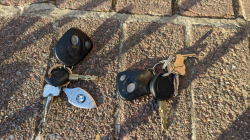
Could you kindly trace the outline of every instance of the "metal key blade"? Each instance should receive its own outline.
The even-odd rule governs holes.
[[[70,74],[69,76],[69,80],[98,80],[98,76],[82,75],[74,74]]]
[[[180,55],[183,57],[196,57],[198,55],[194,54],[186,54],[182,55],[180,54],[176,54],[179,55]]]
[[[63,88],[63,91],[67,94],[68,100],[68,102],[77,107],[88,109],[97,108],[97,106],[94,100],[90,94],[86,91],[78,87],[76,88],[71,89],[67,88]]]
[[[47,99],[45,107],[44,121],[45,123],[48,117],[48,115],[50,111],[52,105],[53,97],[54,96],[58,96],[60,92],[60,87],[56,87],[49,84],[46,84],[44,88],[43,97],[47,97]]]
[[[179,74],[177,72],[172,74],[174,74],[173,83],[174,81],[174,95],[177,96],[179,87]]]
[[[47,100],[45,108],[44,121],[45,123],[47,121],[48,115],[50,111],[52,105],[53,97],[54,96],[50,95],[47,97]]]
[[[158,101],[159,105],[159,109],[161,117],[161,125],[162,131],[165,131],[166,129],[166,110],[165,112],[166,108],[166,100],[160,100]]]

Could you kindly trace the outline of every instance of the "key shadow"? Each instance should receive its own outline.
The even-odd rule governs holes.
[[[1,75],[1,80],[2,86],[0,90],[1,95],[0,100],[0,104],[1,110],[7,110],[7,107],[10,106],[16,105],[16,109],[21,107],[20,106],[19,102],[23,102],[22,99],[24,97],[13,97],[13,96],[16,92],[27,79],[31,78],[32,77],[28,76],[30,73],[30,71],[28,71],[34,67],[30,64],[28,63],[14,63],[10,64],[6,64],[3,66],[0,65],[2,70]],[[28,106],[23,108],[26,108],[21,111],[19,111],[10,116],[9,115],[5,113],[10,113],[14,111],[10,110],[2,112],[1,117],[0,126],[1,130],[0,133],[0,138],[9,133],[16,127],[26,120],[26,118],[32,115],[33,115],[33,113],[29,114],[25,114],[23,111],[27,111],[33,108]],[[20,75],[16,75],[16,71],[14,71],[13,67],[19,67],[21,70],[18,71],[22,74]],[[28,70],[23,69],[24,66]],[[13,100],[12,101],[12,102],[9,101]]]
[[[0,82],[0,90],[1,100],[0,104],[1,110],[4,110],[4,116],[1,116],[0,123],[0,128],[2,128],[0,134],[0,138],[4,138],[5,135],[10,134],[23,123],[29,118],[33,116],[32,109],[37,110],[31,107],[38,102],[36,100],[33,105],[24,107],[18,111],[13,113],[13,110],[17,110],[20,106],[24,105],[23,99],[28,97],[24,97],[23,93],[19,93],[25,90],[21,88],[25,82],[26,84],[26,80],[31,79],[27,82],[31,82],[41,78],[34,72],[34,68],[32,60],[29,56],[35,59],[41,55],[36,51],[25,56],[29,50],[24,50],[29,46],[34,44],[35,46],[38,45],[40,40],[45,37],[49,35],[52,31],[47,27],[53,27],[53,24],[50,22],[45,22],[43,26],[39,26],[40,28],[34,31],[29,28],[33,26],[38,22],[44,22],[41,17],[29,17],[21,15],[16,17],[15,16],[9,17],[1,17],[0,20],[8,20],[0,29],[1,30],[0,35],[1,40],[0,45],[0,66],[1,70],[0,75],[1,75]],[[9,106],[13,106],[13,103],[17,105],[16,108],[11,110],[7,109]],[[21,97],[12,97],[16,94]],[[29,8],[23,11],[25,12],[29,10]],[[28,103],[31,101],[27,99]],[[15,62],[11,63],[10,60]],[[29,113],[27,115],[25,111]],[[17,138],[22,136],[16,136]],[[23,104],[20,104],[21,101]],[[24,95],[29,96],[31,95]]]
[[[31,121],[30,119],[31,117],[36,117],[38,112],[34,113],[34,108],[38,109],[39,107],[40,109],[40,101],[41,101],[40,97],[25,107],[16,112],[12,115],[8,116],[4,121],[0,122],[1,131],[0,132],[0,138],[4,138],[2,137],[9,133],[13,133],[13,130],[20,126],[26,121],[28,120]],[[31,134],[27,134],[27,133],[22,136],[15,136],[16,139],[21,139],[25,137],[29,137],[29,138],[33,136],[35,134],[32,134],[33,132]],[[32,127],[34,130],[36,126],[29,126],[29,125],[25,127]],[[36,119],[35,121],[34,118],[31,120],[36,122]],[[25,129],[24,127],[23,129]]]

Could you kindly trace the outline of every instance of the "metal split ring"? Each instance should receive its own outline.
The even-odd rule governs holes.
[[[172,70],[162,75],[164,77],[170,75],[172,72],[173,74],[174,68],[174,66],[172,62],[173,58],[175,58],[175,56],[174,55],[170,55],[168,59],[167,60],[163,60],[157,63],[152,67],[154,68],[150,68],[153,72],[154,76],[155,74],[155,67],[160,64],[164,64],[163,65],[162,69],[166,69],[167,65],[168,67],[169,62],[172,68]]]

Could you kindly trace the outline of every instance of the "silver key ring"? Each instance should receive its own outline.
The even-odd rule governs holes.
[[[174,68],[174,66],[172,61],[175,56],[174,55],[170,55],[168,59],[166,60],[164,60],[160,61],[153,66],[153,68],[148,68],[151,69],[153,71],[153,75],[155,75],[156,71],[155,73],[155,67],[160,64],[164,63],[162,69],[165,69],[169,63],[170,63],[170,64],[172,68],[172,70],[167,73],[163,74],[162,76],[164,77],[170,75],[172,72],[173,74]]]
[[[174,67],[173,63],[170,63],[170,64],[172,68],[172,70],[167,73],[163,74],[162,77],[165,77],[169,75],[174,72]]]

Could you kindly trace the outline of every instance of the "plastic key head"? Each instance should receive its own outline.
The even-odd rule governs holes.
[[[68,100],[68,102],[77,107],[88,109],[98,108],[97,107],[96,103],[95,101],[90,94],[86,91],[78,87],[76,88],[71,89],[69,88],[63,88],[63,91],[67,94]]]
[[[149,83],[151,79],[153,76],[152,72],[151,72],[147,70],[128,70],[130,71],[125,71],[118,74],[116,79],[117,89],[118,93],[122,99],[127,100],[133,100],[147,95],[150,94],[149,85]]]
[[[58,96],[60,92],[60,87],[58,87],[60,86],[56,87],[49,84],[46,84],[44,88],[43,97],[48,97],[50,95],[54,96]]]
[[[165,76],[163,77],[161,73],[157,73],[152,79],[150,82],[150,90],[154,98],[158,100],[165,100],[169,99],[174,92],[174,87],[173,83],[169,78],[169,76]]]
[[[51,71],[50,77],[45,77],[45,81],[49,84],[55,86],[62,86],[66,84],[69,80],[69,76],[70,74],[65,68],[61,67],[62,68],[56,68]]]
[[[68,66],[72,66],[79,62],[81,60],[89,53],[93,46],[93,44],[89,37],[83,32],[80,30],[76,28],[71,28],[64,34],[58,42],[55,47],[55,52],[56,56],[60,62],[61,61],[64,65]]]

